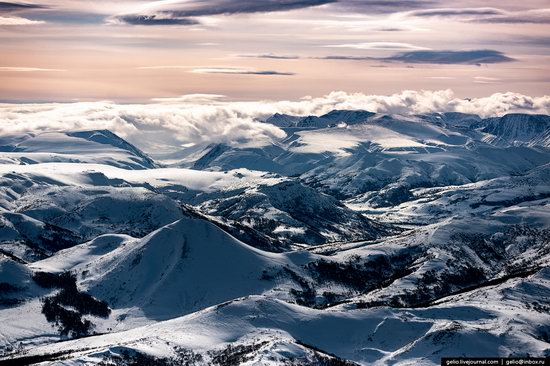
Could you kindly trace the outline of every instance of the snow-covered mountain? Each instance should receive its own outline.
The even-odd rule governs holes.
[[[323,128],[343,124],[350,125],[364,122],[368,120],[374,113],[362,110],[334,110],[320,116],[306,116],[302,117],[283,114],[278,113],[266,119],[265,122],[284,128]]]
[[[438,365],[441,357],[460,356],[477,357],[550,356],[550,176],[549,117],[513,114],[491,119],[457,112],[410,116],[374,114],[366,111],[337,110],[318,116],[275,115],[263,122],[282,127],[288,136],[263,144],[195,144],[158,161],[109,131],[51,131],[0,138],[0,365]]]
[[[274,172],[285,176],[297,176],[310,186],[337,197],[351,197],[368,192],[380,192],[380,205],[394,204],[410,195],[409,190],[421,187],[458,185],[515,174],[521,174],[550,161],[544,137],[550,130],[548,125],[536,123],[537,128],[544,127],[544,131],[529,139],[530,143],[521,144],[509,142],[484,130],[483,126],[491,121],[460,114],[443,114],[427,116],[403,116],[373,115],[355,124],[327,127],[287,129],[287,137],[270,145],[258,147],[204,146],[199,154],[195,149],[194,161],[186,161],[183,166],[211,170],[229,170],[241,168]],[[526,135],[531,136],[531,127],[524,126]],[[541,118],[526,116],[528,120]],[[519,126],[515,133],[519,133]]]
[[[486,119],[474,124],[474,128],[489,135],[484,140],[497,143],[502,142],[515,146],[519,145],[534,146],[539,146],[550,147],[550,116],[540,115],[509,114],[502,117],[498,117]]]
[[[108,130],[98,130],[94,131],[58,132],[47,132],[14,136],[0,136],[0,163],[9,164],[32,164],[49,162],[96,163],[111,165],[129,169],[148,169],[156,166],[151,158],[134,146]]]

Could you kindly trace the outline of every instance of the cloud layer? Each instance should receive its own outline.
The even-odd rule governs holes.
[[[501,9],[495,8],[479,7],[481,8],[439,8],[416,10],[403,14],[408,17],[431,18],[452,18],[458,20],[469,22],[504,24],[550,24],[550,9],[536,9],[517,11],[512,12]]]
[[[457,65],[470,65],[493,64],[516,61],[514,59],[497,50],[435,50],[423,49],[421,47],[403,43],[379,42],[370,42],[372,43],[349,44],[322,46],[327,47],[350,48],[373,50],[381,50],[412,49],[412,51],[400,52],[387,57],[356,56],[346,55],[333,55],[313,57],[290,56],[270,54],[248,55],[244,55],[240,57],[253,58],[276,59],[311,59],[334,60],[363,61],[392,62],[416,64]]]
[[[501,115],[516,112],[550,114],[550,96],[533,97],[515,93],[499,93],[483,98],[465,99],[457,98],[451,90],[429,91],[407,91],[391,95],[372,95],[357,93],[334,92],[318,98],[307,97],[297,101],[274,101],[236,102],[224,101],[223,95],[194,94],[173,98],[158,98],[151,104],[120,105],[109,102],[58,104],[0,104],[0,135],[57,130],[75,130],[108,129],[130,140],[145,150],[154,152],[167,147],[178,149],[182,144],[195,143],[264,144],[285,136],[284,132],[274,126],[257,121],[276,113],[299,115],[320,115],[335,109],[362,109],[385,114],[421,114],[452,111],[477,114],[484,117]]]
[[[145,12],[134,14],[129,14],[113,17],[112,21],[133,25],[194,25],[200,23],[194,18],[205,16],[261,13],[286,11],[322,5],[338,2],[335,0],[287,0],[283,1],[275,0],[265,0],[261,1],[253,0],[212,0],[208,1],[198,0],[191,0],[189,1],[170,1],[166,2],[158,1],[157,6],[153,6]]]
[[[458,51],[444,50],[432,51],[428,50],[426,51],[413,51],[400,53],[383,59],[384,61],[410,63],[433,64],[466,64],[475,65],[501,63],[514,61],[515,60],[496,50],[480,50]]]
[[[66,70],[58,69],[37,68],[33,67],[6,67],[2,66],[1,68],[0,66],[0,72],[62,72]]]
[[[0,12],[13,12],[32,9],[41,9],[45,8],[45,6],[37,4],[22,3],[8,2],[0,2]]]
[[[21,25],[26,25],[41,24],[45,22],[41,21],[38,21],[12,15],[15,13],[32,10],[36,10],[45,9],[46,7],[42,5],[36,4],[13,2],[0,2],[0,26]],[[8,15],[10,16],[3,16]]]
[[[193,68],[190,72],[201,74],[216,74],[251,75],[276,76],[291,76],[296,74],[289,72],[283,72],[271,70],[259,70],[243,68],[225,67],[200,67],[198,68]]]
[[[426,50],[429,48],[422,47],[407,43],[387,42],[362,42],[364,43],[342,44],[338,44],[322,46],[328,48],[347,48],[363,50]]]

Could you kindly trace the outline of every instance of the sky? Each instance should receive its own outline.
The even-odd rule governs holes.
[[[219,98],[234,101],[269,100],[296,100],[326,96],[333,92],[391,95],[406,90],[452,90],[453,98],[479,98],[498,93],[510,92],[533,96],[550,95],[550,3],[546,0],[501,1],[385,0],[154,0],[38,0],[34,2],[0,2],[0,101],[6,103],[112,101],[118,103],[150,103],[180,101],[190,94],[195,102],[203,96],[208,101]]]

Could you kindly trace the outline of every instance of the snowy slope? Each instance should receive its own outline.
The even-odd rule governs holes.
[[[47,132],[17,136],[0,136],[0,163],[34,164],[47,162],[100,163],[131,169],[143,169],[152,168],[156,166],[152,159],[135,147],[108,130],[100,130],[96,131],[60,132]]]
[[[109,320],[96,321],[99,331],[122,330],[164,319],[168,319],[242,296],[264,293],[268,302],[278,299],[287,302],[300,302],[309,306],[325,308],[334,299],[345,304],[337,307],[340,320],[326,321],[333,327],[351,316],[358,329],[365,329],[353,315],[354,309],[361,304],[394,304],[398,308],[444,297],[454,292],[514,273],[518,269],[547,266],[550,261],[548,233],[540,230],[546,228],[548,215],[541,211],[541,217],[533,228],[514,229],[513,225],[480,219],[448,220],[377,242],[344,243],[318,246],[310,250],[318,254],[296,252],[285,254],[271,254],[254,249],[232,238],[210,223],[189,219],[183,219],[160,229],[142,239],[118,235],[106,235],[87,243],[59,252],[51,258],[32,264],[31,269],[56,272],[71,270],[79,274],[79,286],[98,298],[107,300],[115,311]],[[381,360],[398,350],[404,360],[410,357],[408,343],[388,352],[386,341],[361,358],[347,345],[335,346],[336,339],[323,340],[293,336],[285,341],[303,352],[295,343],[296,339],[340,356],[362,362]],[[29,328],[19,326],[12,328],[4,324],[5,334],[11,334],[10,343],[24,334],[34,334],[34,339],[47,340],[49,327],[41,321]],[[440,347],[449,352],[459,349],[459,343],[446,349],[443,344],[428,343],[430,347],[411,353],[420,358],[428,357]],[[40,308],[39,303],[35,299],[20,309],[38,315]],[[22,316],[16,309],[0,310],[0,318],[13,318]],[[301,319],[295,326],[301,330],[306,317],[292,313],[289,317]],[[334,311],[329,309],[312,312],[323,318]],[[466,334],[475,342],[481,330]],[[410,337],[410,341],[427,336],[424,331]],[[479,352],[497,349],[495,341]],[[296,311],[311,313],[309,309],[289,306]],[[236,347],[242,340],[240,336],[231,340]],[[165,356],[171,354],[165,348],[157,353]],[[209,330],[210,340],[218,344],[214,335]],[[442,317],[455,319],[452,311]],[[446,334],[447,326],[435,329]],[[191,348],[197,352],[202,347],[196,344]],[[152,338],[148,337],[138,341],[148,343]],[[277,344],[281,341],[278,335],[273,336]],[[482,273],[472,272],[473,268],[481,269]],[[227,318],[221,321],[227,329]],[[434,269],[437,276],[428,275]],[[272,318],[274,309],[267,311]],[[270,349],[264,357],[270,357]]]
[[[523,305],[526,296],[532,299],[531,287],[537,287],[546,294],[550,291],[548,271],[542,271],[530,278],[511,281],[493,288],[478,291],[466,297],[460,296],[429,309],[414,309],[394,310],[385,308],[343,311],[318,311],[262,297],[251,297],[222,306],[207,309],[203,312],[118,334],[107,335],[57,344],[35,349],[31,354],[44,354],[83,349],[82,353],[69,353],[68,357],[74,360],[64,364],[71,365],[86,361],[94,363],[125,350],[136,350],[162,357],[174,356],[180,347],[202,355],[201,365],[210,364],[217,354],[232,345],[234,351],[240,346],[250,366],[256,362],[267,365],[275,365],[302,358],[303,363],[312,364],[310,347],[365,365],[411,365],[437,365],[442,355],[462,356],[466,354],[471,357],[536,355],[541,356],[547,352],[547,345],[543,338],[546,330],[542,325],[550,321],[548,314]]]
[[[0,318],[2,322],[0,342],[1,349],[21,343],[27,347],[61,338],[43,316],[41,298],[55,294],[57,290],[40,288],[31,278],[33,273],[59,273],[70,271],[76,275],[78,289],[106,302],[113,312],[106,319],[91,317],[96,332],[118,331],[191,313],[216,304],[252,294],[259,294],[276,291],[284,298],[289,298],[288,291],[294,284],[286,271],[295,268],[312,255],[306,253],[296,256],[264,252],[251,247],[235,239],[211,223],[203,220],[184,218],[161,228],[142,238],[111,234],[100,236],[93,240],[58,252],[47,259],[26,265],[0,255],[0,283],[8,283],[17,291],[2,293],[4,285],[0,286],[0,299],[17,299],[15,303],[0,301]],[[265,270],[280,272],[278,280],[265,276]],[[28,323],[19,321],[23,316],[33,320]]]
[[[435,220],[442,220],[452,217],[485,217],[490,216],[497,220],[511,224],[534,224],[536,218],[540,216],[533,213],[538,210],[544,211],[550,199],[550,166],[546,164],[536,168],[524,175],[503,177],[461,185],[433,188],[420,188],[412,190],[407,202],[397,204],[390,207],[378,207],[379,193],[374,195],[370,193],[354,197],[346,202],[351,209],[367,212],[383,221],[396,222],[407,222],[413,224],[431,223]],[[534,214],[522,213],[527,210]],[[510,212],[506,216],[503,212]]]
[[[269,146],[244,148],[234,147],[207,147],[197,161],[200,169],[223,170],[250,168],[291,176],[298,176],[309,185],[339,197],[348,197],[383,189],[380,205],[386,205],[407,198],[409,190],[419,187],[458,185],[525,172],[550,161],[548,152],[544,147],[544,140],[550,129],[540,116],[517,115],[514,122],[518,127],[514,130],[518,137],[493,135],[485,130],[487,121],[473,115],[448,113],[423,116],[373,115],[359,123],[319,125],[311,128],[287,128],[288,137]],[[271,122],[276,124],[277,119],[286,119],[277,114]],[[343,111],[333,111],[335,116],[342,115]],[[514,143],[522,139],[527,142],[523,143]],[[509,121],[510,117],[503,117],[503,121]],[[187,166],[191,166],[193,162],[187,161]],[[310,115],[309,119],[320,118]]]
[[[374,113],[363,110],[335,110],[320,116],[306,116],[302,117],[283,114],[278,113],[266,119],[265,122],[283,128],[323,128],[340,124],[350,125],[364,122],[374,115]]]
[[[295,117],[277,114],[265,122],[283,126],[288,136],[263,145],[197,144],[165,157],[170,168],[161,168],[143,152],[107,131],[57,132],[0,137],[0,364],[5,356],[20,365],[43,361],[43,365],[236,365],[438,365],[445,356],[550,356],[550,209],[550,154],[547,141],[547,116],[510,115],[487,119],[460,113],[438,113],[417,116],[375,115],[368,112],[336,110],[322,116]],[[68,312],[92,325],[86,332],[62,334],[65,323],[57,318],[57,326],[47,305],[61,301],[56,317]],[[73,302],[79,299],[92,307],[108,306],[108,314],[92,313]],[[76,277],[67,286],[70,271]]]
[[[246,295],[262,292],[270,287],[271,283],[260,279],[263,269],[271,266],[289,264],[285,257],[256,250],[233,238],[214,225],[203,220],[184,218],[157,230],[142,239],[118,236],[102,236],[88,243],[65,250],[48,259],[34,263],[30,268],[52,272],[77,271],[81,276],[79,284],[93,295],[108,302],[112,308],[139,308],[145,318],[160,320],[199,310],[208,306]]]
[[[540,146],[550,148],[550,116],[540,115],[508,114],[502,117],[489,118],[481,121],[473,125],[473,127],[484,133],[489,134],[485,138],[488,142],[495,143],[503,142],[515,146],[521,145],[530,146]]]
[[[118,233],[141,237],[182,217],[181,207],[174,200],[145,188],[139,187],[113,187],[109,186],[87,187],[71,186],[57,187],[39,187],[19,198],[16,203],[16,211],[41,221],[70,231],[82,238],[81,243],[102,234]]]
[[[253,172],[244,169],[226,172],[202,172],[195,170],[170,168],[129,171],[105,165],[55,163],[13,166],[0,165],[0,173],[12,186],[23,184],[15,201],[8,195],[10,188],[5,188],[6,206],[39,220],[67,229],[86,239],[105,233],[123,233],[140,236],[181,217],[180,203],[194,204],[198,210],[210,216],[248,227],[280,242],[271,248],[277,251],[292,244],[315,244],[343,240],[359,240],[372,239],[392,230],[386,225],[380,225],[349,209],[332,197],[305,186],[296,179],[279,177],[260,172]]]
[[[213,216],[220,217],[241,223],[284,243],[319,244],[336,241],[368,240],[377,238],[393,230],[389,227],[380,225],[347,208],[334,198],[318,192],[295,181],[290,180],[271,185],[263,185],[248,188],[238,194],[229,195],[205,201],[198,206],[199,210]]]
[[[9,253],[25,261],[31,262],[40,259],[44,258],[62,249],[68,248],[81,242],[82,238],[77,234],[67,229],[38,220],[24,214],[8,212],[4,212],[0,214],[0,250],[5,253]]]

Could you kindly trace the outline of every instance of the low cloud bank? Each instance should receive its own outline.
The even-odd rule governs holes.
[[[284,132],[277,127],[257,121],[276,113],[283,113],[297,115],[320,115],[335,109],[362,109],[383,114],[422,114],[436,112],[458,112],[478,114],[483,117],[497,116],[509,113],[527,113],[550,114],[550,96],[533,97],[511,92],[494,94],[483,98],[462,99],[455,96],[451,90],[431,91],[414,91],[408,90],[392,95],[371,95],[359,93],[333,92],[321,97],[307,97],[297,101],[270,101],[236,102],[226,101],[220,95],[192,95],[175,98],[155,98],[151,104],[122,105],[109,102],[52,103],[42,104],[0,104],[0,135],[6,135],[55,131],[108,129],[127,139],[147,151],[172,150],[190,143],[265,144],[285,136]]]

